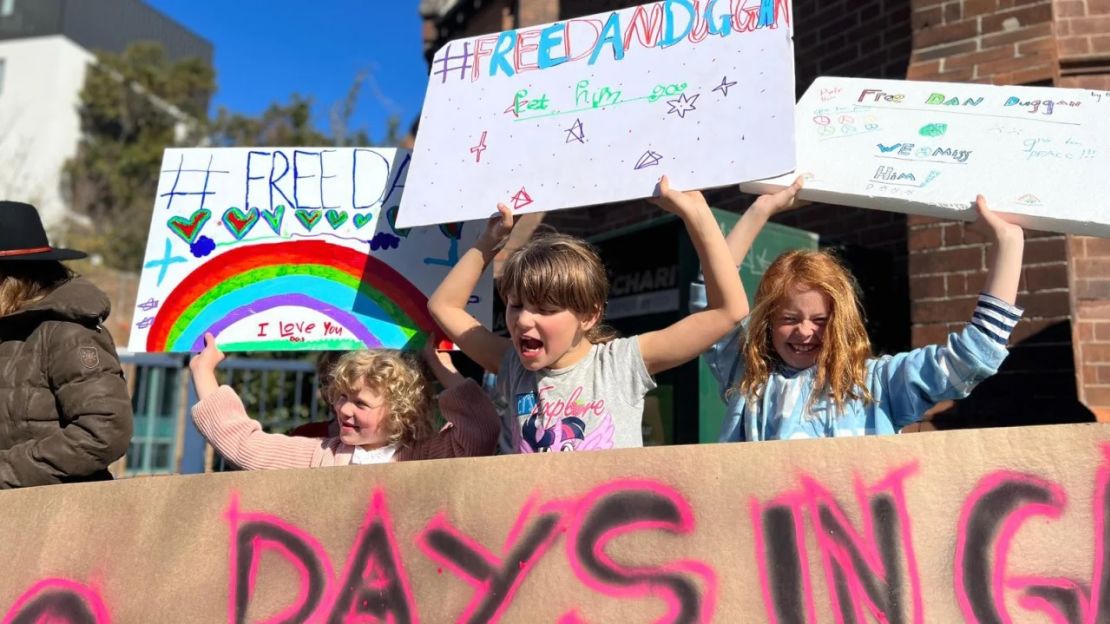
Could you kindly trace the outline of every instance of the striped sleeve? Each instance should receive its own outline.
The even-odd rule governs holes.
[[[1011,304],[987,293],[980,293],[979,299],[972,316],[971,323],[980,329],[992,340],[1002,345],[1007,344],[1010,335],[1022,316],[1023,308]]]

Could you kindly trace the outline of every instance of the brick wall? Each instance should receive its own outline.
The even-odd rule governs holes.
[[[1069,244],[1069,270],[1071,274],[1074,354],[1079,397],[1100,419],[1110,421],[1110,241],[1085,237],[1071,237]],[[1110,91],[1110,0],[1056,0],[1054,4],[1061,70],[1058,86]]]
[[[973,426],[1090,420],[1091,414],[1081,403],[1076,381],[1076,351],[1073,347],[1072,307],[1069,286],[1069,237],[1028,231],[1018,303],[1026,308],[1025,316],[1015,333],[1011,353],[999,374],[981,386],[971,398],[935,418],[939,426]],[[1060,60],[1052,0],[913,0],[914,49],[907,77],[922,80],[986,82],[997,84],[1052,84],[1060,80]],[[914,345],[941,341],[946,333],[965,324],[985,277],[993,250],[964,224],[912,216],[909,220],[910,276]]]
[[[1075,360],[1078,380],[1079,396],[1096,414],[1100,420],[1110,420],[1110,240],[1087,237],[1071,237],[1069,249],[1069,261],[1071,277],[1072,306],[1075,316],[1073,336],[1075,347]]]
[[[514,27],[516,17],[514,13],[516,2],[512,0],[490,0],[486,2],[459,2],[442,18],[433,15],[424,17],[423,33],[425,58],[430,63],[436,51],[451,40],[507,30]],[[558,0],[540,0],[540,2],[555,2]]]
[[[518,3],[519,14],[517,25],[521,27],[525,27],[554,22],[560,20],[561,5],[560,0],[524,0]]]
[[[912,0],[913,53],[907,77],[911,79],[962,82],[988,82],[998,84],[1027,84],[1052,82],[1058,75],[1059,67],[1053,28],[1052,0]]]
[[[935,419],[941,427],[1010,425],[1090,420],[1091,414],[1078,401],[1073,355],[1068,282],[1067,236],[1027,231],[1023,266],[1017,303],[1025,308],[1025,316],[1013,335],[1011,353],[998,374],[983,384],[974,394]],[[969,224],[918,217],[909,217],[911,315],[914,346],[942,342],[946,334],[963,326],[969,319],[993,258],[993,249]]]
[[[904,79],[909,59],[911,43],[910,6],[908,0],[794,0],[795,47],[797,89],[799,97],[816,77],[823,75]]]
[[[1085,88],[1110,91],[1110,0],[1054,0],[1056,30],[1061,69],[1059,86]]]

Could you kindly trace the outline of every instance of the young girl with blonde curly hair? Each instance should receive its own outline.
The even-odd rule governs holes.
[[[833,255],[823,251],[794,251],[783,254],[768,267],[758,288],[751,314],[706,353],[707,361],[719,384],[728,411],[720,441],[838,437],[893,433],[920,419],[936,402],[967,397],[974,387],[995,373],[1008,353],[1006,344],[1023,311],[1015,305],[1023,254],[1023,230],[990,211],[982,195],[976,202],[981,222],[992,240],[995,256],[968,326],[950,334],[944,345],[931,345],[891,356],[874,357],[864,323],[858,286],[852,275]],[[739,266],[759,231],[771,216],[791,208],[803,181],[800,177],[791,188],[756,200],[726,239],[735,263]],[[693,308],[707,300],[697,284],[692,291]]]
[[[378,349],[345,353],[332,368],[325,391],[338,423],[339,435],[323,440],[264,433],[259,423],[249,417],[240,398],[231,387],[219,385],[214,371],[224,356],[216,347],[212,335],[205,335],[206,348],[189,362],[199,401],[191,410],[199,431],[223,457],[245,470],[331,466],[488,455],[493,453],[501,426],[491,401],[474,381],[464,378],[453,367],[448,353],[434,351],[429,339],[424,358],[445,389],[438,398],[440,412],[448,423],[437,432],[433,422],[431,392],[421,372],[400,352]]]

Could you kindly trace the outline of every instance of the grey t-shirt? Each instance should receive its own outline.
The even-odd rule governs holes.
[[[551,452],[643,447],[642,426],[644,395],[657,386],[646,369],[636,336],[593,345],[588,355],[572,366],[562,369],[544,369],[534,372],[524,369],[515,349],[509,348],[502,360],[497,382],[498,394],[506,400],[501,452]]]

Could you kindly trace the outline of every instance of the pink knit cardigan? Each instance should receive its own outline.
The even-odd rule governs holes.
[[[354,448],[335,437],[323,439],[303,438],[263,432],[260,423],[249,417],[240,398],[233,389],[226,385],[192,407],[192,415],[198,429],[223,457],[245,470],[338,466],[350,464]],[[500,432],[500,422],[492,402],[481,388],[470,379],[463,383],[440,393],[439,407],[447,423],[436,435],[397,450],[393,461],[492,455]]]

